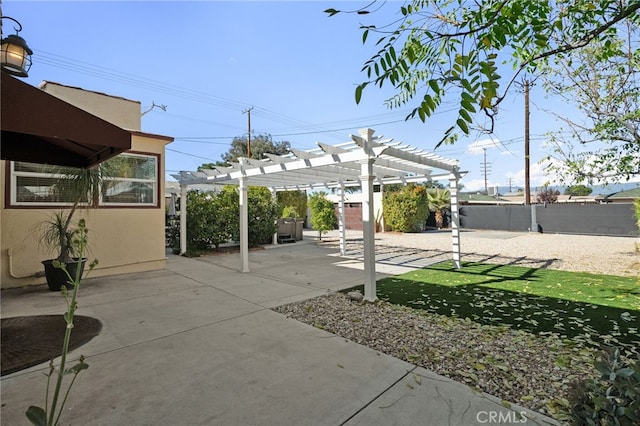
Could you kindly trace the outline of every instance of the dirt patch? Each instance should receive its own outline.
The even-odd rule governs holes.
[[[66,326],[66,322],[62,315],[40,315],[36,316],[25,316],[6,318],[1,319],[1,372],[2,376],[45,362],[61,355],[62,347]],[[77,348],[88,342],[102,330],[102,323],[94,318],[83,316],[76,316],[70,342],[70,350]]]

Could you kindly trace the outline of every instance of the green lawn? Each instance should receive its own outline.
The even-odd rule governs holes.
[[[534,295],[594,304],[629,310],[640,311],[640,280],[636,278],[572,272],[548,269],[538,269],[507,265],[500,265],[481,263],[463,262],[463,269],[455,270],[451,261],[437,264],[425,269],[401,275],[395,278],[405,279],[417,282],[430,283],[447,286],[474,285]]]
[[[444,315],[461,317],[485,324],[502,324],[536,333],[555,333],[568,338],[591,340],[596,344],[612,342],[640,350],[640,280],[634,278],[521,267],[517,266],[464,262],[461,270],[454,270],[450,261],[401,275],[380,280],[377,285],[378,297],[389,302]]]

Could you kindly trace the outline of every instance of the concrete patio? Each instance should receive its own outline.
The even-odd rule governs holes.
[[[84,280],[77,314],[99,318],[103,323],[101,334],[71,354],[72,361],[84,353],[90,368],[80,374],[69,399],[61,424],[84,425],[469,425],[494,423],[511,424],[555,424],[552,420],[514,405],[507,409],[501,401],[413,365],[280,315],[269,308],[347,288],[363,283],[363,272],[352,266],[342,267],[334,249],[318,246],[307,240],[249,253],[251,272],[240,274],[238,255],[210,256],[192,259],[169,255],[166,270]],[[1,378],[2,425],[29,424],[24,414],[29,405],[43,405],[45,387],[45,363]],[[60,295],[40,286],[2,292],[2,317],[64,313],[65,306]],[[514,415],[525,411],[526,419]]]

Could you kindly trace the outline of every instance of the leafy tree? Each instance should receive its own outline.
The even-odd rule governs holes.
[[[548,185],[544,185],[541,190],[537,192],[536,198],[538,203],[542,203],[551,204],[557,202],[558,197],[561,193],[556,189],[549,188]]]
[[[308,203],[311,210],[311,224],[313,228],[318,231],[319,237],[321,240],[323,234],[334,228],[336,226],[337,222],[334,203],[326,198],[326,193],[322,192],[317,192],[309,197]]]
[[[383,196],[383,207],[385,220],[385,224],[393,231],[406,232],[418,232],[423,230],[429,211],[427,196],[427,191],[424,186],[411,184],[399,191],[391,192],[385,192]]]
[[[293,210],[297,218],[306,217],[307,207],[307,196],[306,191],[283,191],[277,193],[277,199],[280,210],[280,217],[289,217],[283,213],[287,209],[290,215]]]
[[[551,133],[555,162],[550,162],[550,169],[561,173],[565,180],[592,183],[606,177],[611,181],[625,180],[640,172],[640,51],[632,46],[638,44],[637,27],[626,26],[629,37],[626,41],[620,40],[596,42],[569,56],[557,58],[558,67],[546,67],[542,75],[547,92],[559,98],[565,103],[575,106],[579,113],[574,116],[567,116],[565,110],[551,111],[564,126],[559,131]]]
[[[451,200],[450,191],[443,189],[436,188],[427,192],[427,199],[429,211],[434,212],[435,216],[436,225],[438,229],[442,229],[444,220],[443,219],[443,214],[444,210],[449,208],[451,204]]]
[[[279,155],[283,155],[288,154],[291,150],[291,145],[288,141],[274,142],[271,135],[266,134],[264,135],[260,135],[251,138],[251,158],[258,159],[263,159],[265,153],[269,153]],[[233,162],[237,162],[239,157],[247,157],[248,151],[248,137],[235,137],[232,141],[231,146],[228,151],[221,156],[223,162],[227,164]]]
[[[592,193],[593,189],[584,185],[574,185],[566,188],[564,193],[565,195],[580,196],[586,196]]]
[[[227,167],[230,165],[229,164],[223,161],[217,161],[214,163],[204,163],[198,167],[198,171],[202,170],[203,169],[213,169],[216,167]]]
[[[384,185],[384,192],[396,192],[401,191],[405,188],[406,184],[388,184]],[[441,182],[437,181],[428,181],[421,184],[411,184],[417,186],[422,186],[426,188],[433,188],[444,189],[445,187]]]
[[[605,51],[613,49],[611,42],[617,39],[618,25],[628,21],[638,23],[639,1],[602,0],[594,2],[560,0],[552,3],[545,0],[485,0],[474,2],[443,0],[411,0],[400,5],[399,19],[391,24],[380,27],[369,24],[361,24],[363,44],[368,42],[370,33],[381,36],[374,42],[379,50],[363,66],[367,80],[355,87],[355,101],[360,102],[365,88],[370,85],[382,86],[386,83],[392,85],[396,93],[385,102],[391,109],[410,104],[416,104],[407,118],[419,117],[423,122],[444,107],[449,109],[452,102],[457,104],[458,116],[439,144],[456,142],[458,131],[469,135],[471,125],[479,125],[486,131],[492,131],[498,107],[518,76],[524,72],[535,73],[537,68],[562,55],[566,55],[595,42],[602,42]],[[374,0],[364,8],[350,12],[364,15],[384,7]],[[498,64],[512,65],[513,72],[504,79],[498,72]],[[342,12],[332,8],[325,11],[330,17]],[[477,117],[478,112],[487,120],[481,124]]]

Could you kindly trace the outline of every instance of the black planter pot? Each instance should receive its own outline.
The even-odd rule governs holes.
[[[72,289],[73,285],[69,283],[69,279],[68,277],[62,268],[56,268],[53,264],[54,260],[52,259],[40,262],[44,265],[45,271],[45,275],[48,286],[51,291],[60,291],[64,284],[68,289]],[[66,268],[71,277],[75,278],[77,271],[78,265],[80,265],[80,275],[82,276],[87,259],[84,257],[80,263],[78,258],[74,258],[74,261],[66,264]]]

